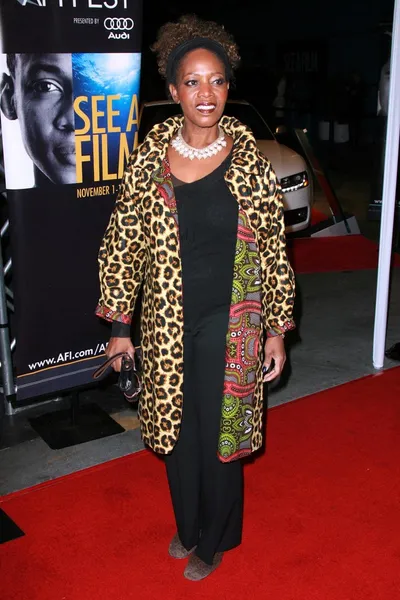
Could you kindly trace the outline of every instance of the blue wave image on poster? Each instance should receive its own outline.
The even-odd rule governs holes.
[[[126,159],[134,147],[137,128],[141,57],[140,53],[122,53],[108,54],[78,53],[72,55],[73,85],[75,120],[75,136],[77,147],[77,183],[120,178],[122,158]],[[83,157],[79,161],[79,149]]]

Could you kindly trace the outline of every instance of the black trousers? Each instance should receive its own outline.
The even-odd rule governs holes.
[[[228,550],[240,544],[242,533],[243,503],[243,480],[242,465],[239,460],[229,463],[221,463],[217,456],[225,362],[225,348],[228,323],[228,311],[224,310],[198,320],[193,327],[185,327],[184,340],[184,395],[182,424],[179,438],[171,454],[165,457],[169,485],[179,537],[187,550],[197,545],[196,553],[205,563],[212,564],[214,553]]]

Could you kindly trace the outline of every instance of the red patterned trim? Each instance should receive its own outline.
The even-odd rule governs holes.
[[[254,243],[254,234],[248,225],[245,225],[239,220],[237,232],[237,238],[238,238],[248,243]]]
[[[236,304],[231,304],[230,317],[233,318],[239,317],[245,312],[252,312],[256,314],[261,314],[261,302],[255,300],[251,300],[243,302]]]
[[[116,321],[119,322],[130,325],[132,320],[130,316],[127,315],[120,312],[115,311],[107,307],[102,305],[98,305],[95,312],[96,315],[110,322]]]
[[[283,335],[287,332],[296,328],[295,322],[292,320],[288,320],[290,321],[286,321],[283,325],[277,325],[267,330],[267,336],[268,338]]]
[[[157,186],[158,190],[169,210],[173,213],[177,210],[176,204],[176,200],[173,186],[171,176],[171,171],[169,163],[167,156],[163,161],[161,166],[158,170],[153,173],[153,178]]]
[[[225,457],[223,456],[219,453],[217,455],[219,459],[222,463],[228,463],[233,461],[236,460],[244,458],[252,453],[252,451],[249,447],[248,449],[238,450],[237,452]]]

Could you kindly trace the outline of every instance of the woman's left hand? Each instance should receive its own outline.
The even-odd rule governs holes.
[[[283,336],[277,336],[268,338],[265,344],[264,353],[264,361],[263,366],[267,369],[270,367],[272,359],[274,360],[274,365],[272,370],[263,377],[263,382],[269,382],[281,375],[286,359],[286,355]]]

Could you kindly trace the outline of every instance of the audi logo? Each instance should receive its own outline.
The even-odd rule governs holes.
[[[110,31],[111,30],[129,31],[133,29],[134,25],[134,21],[130,18],[113,18],[109,17],[105,19],[104,24],[105,28]]]

